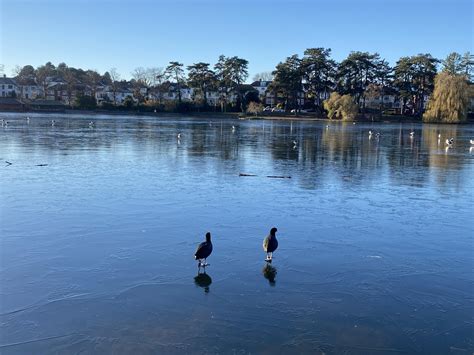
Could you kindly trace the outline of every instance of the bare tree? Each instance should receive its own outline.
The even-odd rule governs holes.
[[[253,77],[253,81],[271,81],[273,80],[273,76],[272,72],[269,71],[265,72],[258,73]]]
[[[114,106],[115,105],[117,104],[117,93],[119,86],[119,82],[121,78],[119,73],[118,73],[116,68],[112,68],[109,70],[109,74],[111,81],[111,85],[113,97]]]
[[[163,74],[164,76],[164,69],[161,67],[152,67],[146,69],[146,74],[147,80],[149,83],[149,85],[153,87],[162,83],[164,79]]]
[[[150,83],[151,91],[158,97],[158,101],[160,105],[162,104],[163,90],[163,83],[164,83],[166,79],[166,75],[164,69],[161,67],[150,67],[152,68],[147,68],[146,73],[147,76]]]
[[[143,85],[148,86],[150,85],[148,73],[148,69],[146,69],[142,67],[138,67],[134,69],[134,70],[131,74],[133,78],[134,79],[139,83]]]

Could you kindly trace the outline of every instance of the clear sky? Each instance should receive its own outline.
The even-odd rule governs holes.
[[[115,66],[123,78],[130,78],[130,72],[136,67],[165,66],[173,59],[188,65],[200,61],[215,63],[220,54],[243,57],[249,61],[249,81],[257,72],[273,70],[276,64],[292,54],[302,54],[307,47],[330,47],[333,51],[333,58],[340,61],[352,50],[378,52],[393,65],[399,57],[421,53],[429,53],[438,58],[443,58],[452,51],[460,52],[473,51],[473,0],[467,0],[216,0],[172,0],[162,1],[140,0],[0,0],[0,28],[1,50],[0,63],[4,64],[5,74],[10,75],[15,65],[40,65],[50,61],[54,64],[65,62],[70,66],[97,70],[102,73]]]

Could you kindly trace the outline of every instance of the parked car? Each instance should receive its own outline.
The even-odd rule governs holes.
[[[284,109],[280,109],[280,108],[275,107],[270,111],[273,112],[282,113],[286,111]]]
[[[308,110],[300,109],[293,109],[289,112],[294,113],[304,113],[308,112]]]
[[[271,111],[271,107],[270,106],[266,106],[263,110],[263,112],[270,112]]]

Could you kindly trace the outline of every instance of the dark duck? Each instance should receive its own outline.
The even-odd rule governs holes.
[[[263,244],[263,248],[267,255],[265,260],[268,262],[271,262],[273,257],[273,253],[278,247],[278,241],[276,237],[277,228],[273,227],[270,231],[270,234],[264,239]]]
[[[206,232],[206,241],[199,244],[199,245],[195,253],[195,259],[198,260],[198,268],[203,267],[210,265],[206,263],[207,256],[208,258],[212,252],[213,248],[211,240],[211,236],[210,232]]]

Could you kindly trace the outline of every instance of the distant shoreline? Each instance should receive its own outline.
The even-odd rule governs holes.
[[[332,120],[327,118],[311,116],[293,115],[273,115],[243,116],[238,112],[191,112],[187,113],[157,112],[118,111],[96,110],[63,110],[59,111],[53,110],[36,110],[32,111],[10,110],[0,110],[0,113],[14,113],[27,115],[30,114],[41,114],[86,115],[130,116],[137,116],[163,118],[201,117],[211,119],[229,119],[252,120],[267,120],[290,121],[336,122],[359,123],[424,123],[421,119],[408,116],[385,115],[374,120],[366,119],[357,119],[353,121]],[[474,124],[474,119],[468,119],[467,122],[459,123],[454,124]],[[440,122],[435,124],[445,124],[454,125],[451,123],[444,123]]]

